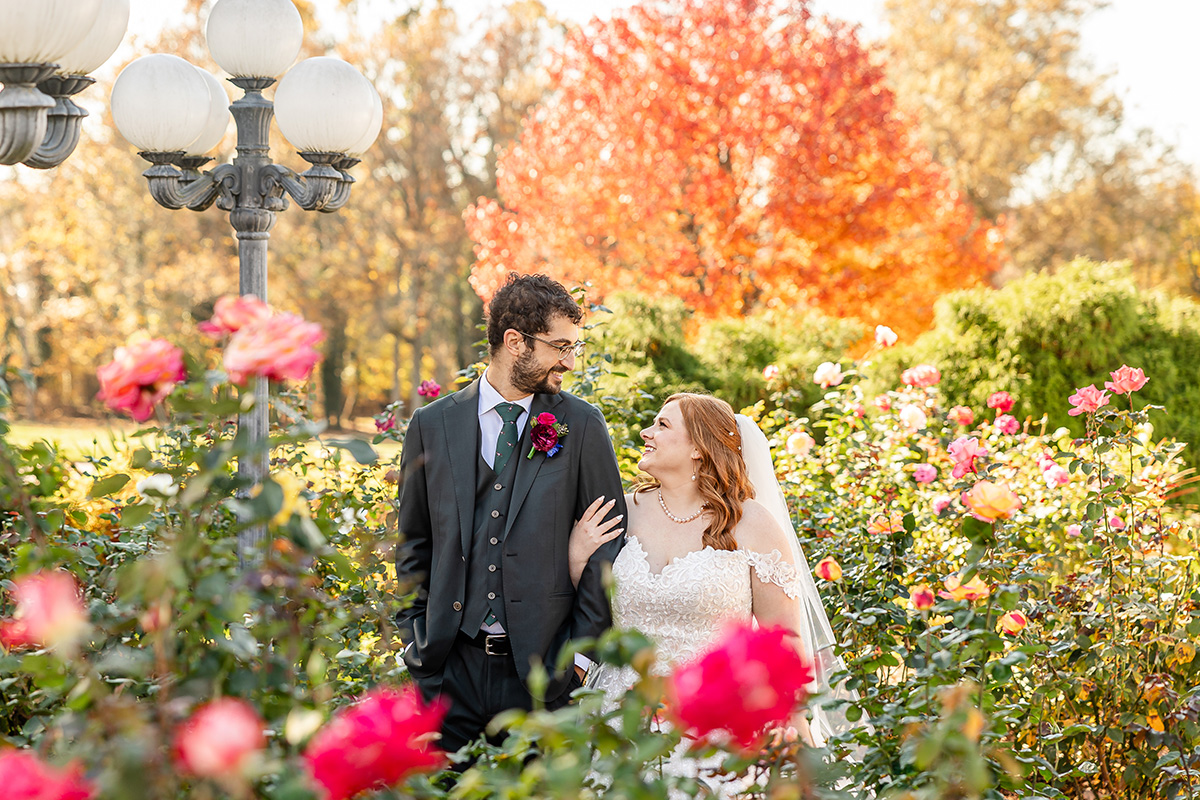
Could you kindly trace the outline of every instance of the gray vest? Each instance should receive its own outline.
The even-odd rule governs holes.
[[[466,554],[467,570],[465,605],[460,630],[471,638],[478,634],[490,609],[507,631],[502,580],[501,550],[512,494],[512,486],[519,462],[523,457],[520,441],[501,475],[497,475],[481,456],[477,456],[474,519],[470,551]]]

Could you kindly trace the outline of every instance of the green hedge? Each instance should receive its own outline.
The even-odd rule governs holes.
[[[1169,406],[1169,415],[1156,417],[1155,434],[1189,442],[1200,441],[1200,410],[1194,400],[1200,397],[1200,306],[1188,299],[1138,290],[1127,263],[1098,263],[1080,259],[1051,274],[1031,275],[997,290],[983,289],[957,292],[944,297],[935,308],[935,328],[908,347],[900,347],[883,355],[889,378],[897,380],[901,367],[925,361],[937,365],[944,376],[939,387],[948,404],[963,404],[986,413],[985,400],[993,391],[1008,390],[1017,401],[1012,413],[1020,419],[1048,414],[1050,428],[1065,426],[1078,436],[1083,430],[1082,418],[1068,416],[1069,398],[1077,387],[1094,384],[1101,389],[1110,372],[1123,364],[1142,368],[1151,380],[1138,394],[1139,402]],[[1194,448],[1184,453],[1192,467],[1200,463]]]

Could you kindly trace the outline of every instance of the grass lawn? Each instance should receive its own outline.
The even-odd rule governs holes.
[[[49,441],[61,452],[69,458],[95,454],[110,454],[137,446],[146,446],[153,449],[155,438],[151,432],[138,437],[133,436],[142,427],[134,423],[120,420],[81,419],[49,423],[14,421],[8,438],[13,444],[24,445],[41,440]],[[372,435],[359,428],[348,430],[327,431],[324,437],[333,439],[358,438],[370,441]],[[378,445],[373,445],[381,461],[387,461],[399,456],[400,446],[391,442],[383,442]]]

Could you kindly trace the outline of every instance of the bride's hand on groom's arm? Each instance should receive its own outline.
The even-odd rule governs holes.
[[[570,575],[573,585],[577,587],[590,557],[600,546],[616,538],[624,532],[624,527],[616,527],[623,521],[623,514],[605,520],[606,515],[611,511],[616,501],[615,498],[606,502],[604,497],[599,497],[586,509],[581,519],[576,522],[570,534],[568,551]]]

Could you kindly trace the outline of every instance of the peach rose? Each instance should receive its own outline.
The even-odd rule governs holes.
[[[1024,614],[1019,611],[1012,611],[1002,615],[998,621],[999,628],[1004,632],[1010,635],[1015,635],[1025,628],[1028,623],[1028,619]]]
[[[936,603],[936,598],[932,588],[923,583],[910,587],[910,603],[917,611],[924,611],[929,609]]]
[[[270,307],[260,299],[252,295],[240,296],[226,295],[216,301],[212,318],[198,325],[199,330],[215,340],[236,332],[249,325],[266,319],[271,316]]]
[[[1022,504],[1020,498],[1009,489],[989,481],[984,480],[978,482],[963,495],[963,503],[977,519],[988,522],[993,522],[998,519],[1008,519]]]
[[[834,582],[841,580],[843,573],[842,569],[838,563],[832,557],[826,557],[816,564],[815,572],[817,576],[826,581]]]

